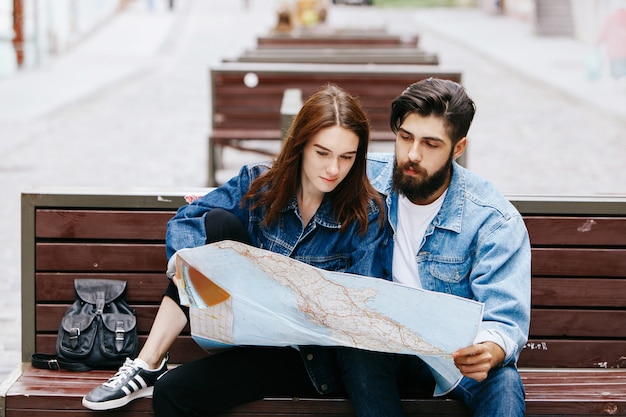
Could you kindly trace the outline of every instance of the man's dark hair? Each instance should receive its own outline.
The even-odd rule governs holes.
[[[447,132],[452,141],[453,146],[462,138],[466,136],[475,114],[475,105],[473,101],[467,94],[464,88],[458,83],[448,80],[433,78],[428,78],[412,84],[393,100],[391,107],[390,125],[393,132],[397,133],[405,118],[412,113],[417,113],[423,116],[433,116],[442,118]]]

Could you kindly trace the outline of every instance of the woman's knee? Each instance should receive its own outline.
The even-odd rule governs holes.
[[[216,208],[209,211],[205,216],[206,242],[207,244],[224,240],[232,240],[248,244],[251,243],[250,237],[245,226],[238,217],[228,211],[223,209]]]

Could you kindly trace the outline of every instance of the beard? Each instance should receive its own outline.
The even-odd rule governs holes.
[[[394,164],[392,180],[392,186],[394,190],[408,198],[411,202],[415,203],[427,201],[445,184],[451,173],[453,157],[452,151],[443,166],[431,175],[416,163],[409,161],[405,163],[400,167],[396,160]],[[409,168],[413,169],[420,177],[415,177],[404,174],[404,171]]]

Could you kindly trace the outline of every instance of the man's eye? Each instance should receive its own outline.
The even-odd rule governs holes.
[[[406,135],[399,135],[401,140],[406,141],[408,141],[412,139],[410,136]]]

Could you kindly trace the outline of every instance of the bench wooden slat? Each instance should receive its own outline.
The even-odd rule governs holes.
[[[169,350],[170,356],[170,362],[173,364],[178,364],[198,359],[207,355],[207,353],[198,346],[188,334],[179,336]],[[54,353],[56,350],[56,333],[52,334],[48,333],[39,333],[36,337],[37,352],[46,353]],[[139,340],[141,347],[145,341],[146,335],[139,335]],[[111,372],[109,372],[109,376],[111,376]]]
[[[601,249],[579,248],[534,248],[532,251],[532,272],[533,276],[582,276],[589,277],[593,276],[602,277],[623,277],[626,270],[626,249]]]
[[[520,355],[519,367],[544,368],[589,368],[593,369],[610,368],[626,368],[626,361],[624,343],[621,339],[612,340],[600,339],[577,340],[567,339],[531,338]]]
[[[378,47],[417,47],[419,38],[415,35],[407,39],[397,35],[383,33],[343,34],[334,33],[324,35],[300,34],[296,36],[284,35],[279,35],[259,36],[257,39],[257,49],[286,47],[291,48],[317,48],[321,47],[338,48],[352,48],[361,47],[365,48]]]
[[[249,50],[233,59],[224,59],[223,62],[297,63],[310,63],[314,64],[321,63],[346,64],[369,64],[373,65],[380,64],[439,65],[438,56],[415,48],[391,48],[387,49],[359,48],[352,49],[310,48],[305,49],[289,48],[266,48],[268,49]]]
[[[581,370],[571,372],[522,370],[521,374],[527,393],[527,415],[537,416],[558,415],[579,416],[626,415],[626,400],[619,389],[626,383],[626,370],[602,372]],[[7,398],[7,409],[28,407],[34,413],[47,407],[65,410],[66,415],[83,414],[88,412],[79,404],[83,393],[105,381],[111,374],[106,371],[92,371],[78,375],[73,373],[39,370],[27,367],[21,380],[11,388],[11,396]],[[304,416],[352,416],[353,412],[348,401],[340,398],[269,398],[263,401],[246,404],[234,408],[222,416],[281,415]],[[458,402],[416,398],[405,398],[402,403],[408,416],[468,416],[467,411]],[[123,409],[126,416],[141,415],[135,413],[150,413],[151,408],[150,397],[135,401]],[[32,392],[43,390],[53,385],[57,391],[35,399],[25,396]],[[607,408],[607,404],[599,400],[611,394],[617,399],[610,403],[615,407]],[[561,397],[575,393],[575,400],[563,402]],[[83,389],[76,389],[77,385],[82,385]],[[98,412],[98,416],[109,414]],[[8,416],[18,415],[12,413]]]
[[[532,302],[534,307],[549,306],[573,307],[577,306],[600,307],[626,307],[626,298],[622,295],[626,293],[626,278],[605,278],[551,277],[547,278],[533,276],[532,281]],[[107,273],[61,272],[45,273],[41,272],[36,275],[37,288],[36,299],[40,302],[66,300],[73,300],[74,295],[73,282],[75,278],[87,278],[118,279],[128,281],[126,297],[130,302],[142,302],[151,301],[156,303],[160,298],[167,284],[167,279],[164,272],[146,273],[125,272],[121,273]]]
[[[36,311],[37,318],[36,323],[39,332],[57,332],[61,319],[71,304],[38,304]],[[137,328],[139,334],[147,334],[153,324],[158,308],[158,304],[146,305],[138,305],[134,304],[130,306],[136,310]]]
[[[551,310],[547,309],[533,309],[531,317],[531,337],[557,336],[562,337],[613,338],[626,337],[626,311],[600,310],[578,309],[580,310],[568,309]],[[56,331],[62,317],[71,304],[45,304],[39,303],[36,310],[37,316],[37,328],[42,332]],[[157,304],[147,305],[130,304],[136,311],[138,322],[138,332],[147,333],[150,329],[158,308]]]
[[[243,146],[243,142],[258,141],[277,141],[276,137],[281,137],[282,133],[279,129],[256,129],[253,131],[242,129],[224,129],[221,128],[213,130],[211,137],[214,143],[223,146],[228,145],[235,147],[238,143],[242,142],[242,149],[246,149]],[[384,131],[372,130],[370,132],[370,141],[395,141],[395,135],[388,130]]]
[[[533,306],[562,306],[564,307],[585,305],[591,307],[626,307],[626,279],[622,278],[582,278],[562,277],[542,278],[544,277],[532,276],[531,297]]]
[[[588,217],[584,218],[576,217],[538,216],[525,216],[525,223],[534,246],[545,245],[577,245],[626,246],[626,219],[622,218],[602,217]]]
[[[167,221],[174,215],[176,211],[113,211],[93,210],[41,209],[36,212],[36,237],[41,238],[104,239],[162,240],[165,236]]]
[[[144,303],[148,302],[158,304],[167,285],[167,279],[164,272],[146,273],[140,273],[124,271],[120,273],[100,273],[68,272],[36,273],[36,292],[35,296],[38,303],[40,302],[44,303],[53,301],[58,302],[61,300],[71,301],[75,297],[73,283],[75,278],[115,279],[127,281],[127,287],[125,296],[128,301],[132,303]]]
[[[36,268],[40,271],[82,271],[86,272],[97,271],[109,272],[116,271],[167,271],[167,260],[165,254],[165,247],[164,243],[146,244],[83,243],[37,243],[36,248]]]
[[[531,314],[531,330],[530,332],[533,337],[560,336],[564,337],[617,338],[626,338],[626,310],[597,310],[581,309],[577,310],[571,309],[540,309],[534,308]]]
[[[624,345],[622,340],[611,341],[595,339],[586,340],[558,339],[547,339],[533,338],[527,344],[520,356],[520,367],[561,368],[605,368],[626,367],[624,356]],[[206,355],[191,338],[190,336],[182,335],[177,340],[170,350],[171,359],[172,363],[186,362]],[[37,352],[51,353],[55,352],[56,333],[39,333],[36,337]],[[141,345],[145,339],[145,335],[139,335]]]

